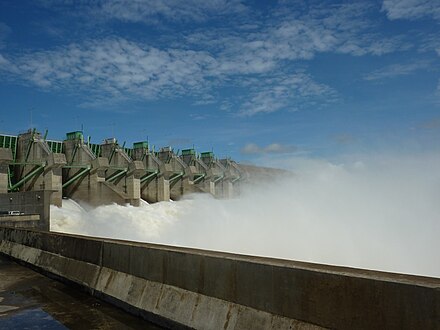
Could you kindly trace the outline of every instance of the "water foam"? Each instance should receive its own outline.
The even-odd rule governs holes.
[[[437,154],[420,157],[367,157],[339,164],[316,160],[295,159],[297,177],[289,179],[285,178],[276,183],[264,184],[244,190],[240,199],[217,200],[205,195],[196,195],[187,200],[172,203],[164,202],[136,207],[113,205],[103,206],[87,211],[70,201],[64,201],[62,208],[51,207],[52,223],[51,230],[63,232],[225,251],[363,268],[440,277],[440,263],[438,258],[440,230],[440,158]]]

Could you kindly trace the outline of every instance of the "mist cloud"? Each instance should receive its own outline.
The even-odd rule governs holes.
[[[292,158],[279,161],[278,166],[295,170],[296,176],[244,190],[240,199],[216,200],[205,195],[197,195],[188,200],[176,202],[164,202],[137,208],[126,206],[102,206],[88,212],[77,208],[52,208],[52,230],[72,233],[201,248],[231,252],[387,271],[440,277],[440,265],[438,258],[440,247],[440,168],[440,154],[424,154],[414,155],[375,155],[351,156],[338,163],[306,158]]]

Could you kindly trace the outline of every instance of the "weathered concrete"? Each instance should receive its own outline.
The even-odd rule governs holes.
[[[133,154],[133,159],[143,163],[145,170],[140,180],[140,189],[141,197],[148,202],[151,203],[170,200],[170,186],[168,178],[172,175],[172,170],[171,165],[165,166],[148,147],[148,142],[139,142],[134,145]]]
[[[170,194],[170,198],[174,200],[179,200],[183,195],[192,193],[194,192],[193,185],[190,181],[187,170],[188,166],[178,157],[170,147],[165,147],[160,149],[157,153],[157,158],[161,161],[160,172],[163,173],[164,177],[169,183]]]
[[[0,252],[21,260],[52,273],[89,288],[94,292],[147,312],[190,327],[208,329],[249,329],[314,328],[318,326],[342,329],[438,329],[440,325],[440,279],[387,273],[273,259],[244,256],[191,249],[83,237],[18,229],[0,228]]]
[[[11,211],[18,211],[21,215],[3,216],[0,217],[0,225],[21,228],[34,228],[49,231],[50,225],[50,205],[52,192],[47,190],[42,191],[16,192],[14,193],[0,194],[0,211],[6,212]]]
[[[8,148],[0,148],[0,193],[6,193],[8,192],[9,182],[9,166],[13,161],[13,159],[12,150]]]
[[[131,196],[119,187],[106,181],[106,173],[110,167],[108,158],[104,157],[95,156],[87,145],[83,140],[82,133],[74,138],[63,141],[67,161],[67,165],[63,170],[63,182],[67,182],[81,173],[85,173],[63,189],[64,196],[89,205],[94,206],[116,203],[123,205],[128,203],[136,197],[136,190],[135,183],[129,180],[129,189],[135,193]]]
[[[41,167],[41,171],[24,183],[19,188],[20,191],[40,190],[48,190],[52,191],[51,199],[51,203],[58,206],[62,206],[62,166],[66,164],[65,154],[60,153],[56,154],[51,151],[46,142],[42,137],[40,133],[31,130],[18,136],[18,144],[16,158],[17,162],[14,169],[15,177],[16,182]]]
[[[102,156],[107,158],[109,161],[109,167],[106,171],[106,178],[107,186],[113,185],[116,189],[114,190],[122,192],[121,196],[130,204],[138,207],[140,203],[140,177],[143,173],[145,169],[143,164],[141,161],[133,160],[127,155],[123,148],[118,145],[116,139],[108,139],[101,145],[102,149]],[[113,180],[110,179],[118,174],[122,173],[122,175]]]
[[[29,268],[18,264],[6,256],[0,255],[0,329],[65,329],[87,329],[117,330],[122,329],[161,329],[156,326],[137,317],[131,315],[111,305],[93,297],[75,287],[66,285],[42,275]]]
[[[52,190],[51,203],[61,207],[63,196],[94,206],[113,203],[139,205],[141,198],[153,202],[182,199],[182,195],[201,192],[209,193],[218,198],[229,198],[238,194],[239,181],[247,176],[241,174],[238,164],[229,159],[226,163],[214,158],[212,152],[197,154],[194,149],[188,149],[189,153],[179,155],[174,153],[172,147],[164,147],[156,152],[148,149],[148,141],[134,143],[133,149],[119,146],[115,138],[106,139],[102,145],[90,143],[90,139],[85,143],[82,131],[68,132],[64,141],[46,140],[47,130],[44,137],[33,128],[18,136],[0,135],[0,140],[4,148],[0,150],[0,192],[13,191]]]
[[[208,193],[214,196],[216,191],[215,190],[215,184],[213,180],[212,172],[206,164],[199,158],[198,158],[194,149],[188,149],[182,151],[181,160],[185,163],[187,167],[185,171],[185,177],[189,179],[186,183],[186,190],[191,193],[200,192]]]
[[[223,186],[223,198],[231,198],[239,196],[241,188],[241,180],[244,175],[241,169],[238,164],[234,161],[230,159],[221,159],[220,162],[225,169],[224,173],[225,177],[223,181],[222,180]]]

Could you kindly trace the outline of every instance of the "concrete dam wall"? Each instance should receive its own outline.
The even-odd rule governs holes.
[[[208,329],[310,329],[321,328],[354,329],[440,329],[440,279],[361,270],[282,260],[165,246],[51,233],[24,229],[0,228],[0,252],[67,281],[79,284],[93,294],[110,301],[130,311],[166,326]]]
[[[164,147],[157,150],[150,147],[148,141],[134,143],[132,148],[125,147],[125,141],[121,146],[115,138],[106,139],[100,144],[90,143],[90,139],[84,140],[83,133],[79,131],[67,133],[64,141],[47,140],[47,133],[43,135],[34,129],[16,136],[8,135],[0,135],[0,193],[45,190],[52,191],[51,204],[60,206],[63,197],[86,203],[92,206],[115,203],[138,206],[141,198],[151,203],[162,201],[177,200],[186,194],[197,192],[208,193],[217,198],[230,198],[239,194],[241,182],[247,178],[246,172],[232,159],[219,159],[211,152],[197,153],[193,148],[175,152],[171,147]]]

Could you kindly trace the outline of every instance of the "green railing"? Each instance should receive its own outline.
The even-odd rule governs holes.
[[[17,143],[17,136],[5,135],[0,135],[0,147],[4,148],[8,148],[12,150],[13,158],[14,161],[16,159]]]
[[[53,153],[64,153],[64,146],[63,142],[60,141],[46,140],[46,142],[48,145],[50,149]]]
[[[133,158],[133,149],[129,148],[124,148],[124,152],[131,158]]]
[[[97,144],[93,144],[91,143],[88,145],[93,154],[97,157],[101,157],[102,155],[101,145]]]

